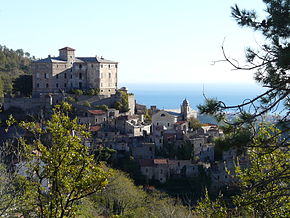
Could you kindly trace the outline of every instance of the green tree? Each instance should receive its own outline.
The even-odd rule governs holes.
[[[189,120],[189,127],[194,130],[198,130],[196,129],[201,128],[202,125],[199,120],[193,117],[192,116]]]
[[[246,60],[247,62],[245,66],[238,65],[237,62],[227,56],[223,46],[222,49],[225,60],[236,69],[241,70],[255,70],[255,79],[258,83],[267,88],[263,93],[238,105],[228,106],[223,102],[215,99],[206,99],[205,105],[199,105],[199,109],[202,113],[215,114],[217,118],[224,121],[225,123],[233,126],[232,130],[234,135],[236,128],[252,126],[251,131],[252,135],[248,139],[248,143],[242,140],[245,146],[249,151],[250,164],[249,169],[244,170],[237,168],[242,190],[241,194],[235,198],[235,202],[240,208],[244,209],[254,216],[263,217],[289,217],[289,130],[290,100],[289,96],[290,90],[290,76],[289,72],[290,66],[290,45],[289,41],[290,31],[290,17],[289,12],[290,7],[289,0],[263,0],[266,7],[266,15],[263,19],[259,19],[255,10],[241,10],[236,4],[232,9],[232,15],[239,25],[260,32],[265,38],[264,43],[258,49],[248,48],[246,52]],[[256,122],[258,118],[265,114],[278,110],[280,113],[279,123],[284,126],[282,131],[274,130],[273,127],[261,127],[260,131],[256,134]],[[227,111],[239,112],[239,118],[235,120],[229,120],[226,116]],[[281,136],[286,134],[286,139]]]
[[[30,96],[32,93],[32,75],[21,75],[13,81],[13,93],[20,92],[21,95],[26,96]]]
[[[229,217],[227,213],[227,209],[224,204],[222,199],[222,195],[219,195],[217,199],[214,201],[212,201],[209,197],[208,191],[206,190],[204,198],[198,202],[193,211],[193,214],[197,217],[201,217],[208,218],[206,217],[216,218],[224,218]]]
[[[288,148],[282,148],[278,146],[280,140],[286,140],[280,138],[281,132],[280,130],[273,126],[262,125],[254,139],[251,147],[248,152],[250,163],[249,167],[244,170],[242,166],[238,166],[236,170],[240,180],[241,194],[235,197],[235,204],[250,214],[254,214],[255,217],[290,217],[290,189],[289,185],[290,177],[290,152]]]
[[[139,187],[135,186],[133,180],[126,175],[122,172],[117,170],[112,170],[112,176],[110,176],[108,185],[106,187],[103,191],[93,196],[94,201],[97,205],[96,206],[103,209],[102,214],[106,216],[119,215],[126,217],[130,214],[134,214],[134,211],[143,206],[144,200],[146,195]]]
[[[286,122],[289,121],[290,101],[289,97],[290,87],[289,85],[290,81],[289,73],[290,65],[289,56],[290,58],[290,45],[289,41],[290,31],[290,20],[289,9],[290,7],[289,0],[262,0],[265,3],[267,16],[263,19],[258,19],[257,13],[253,10],[241,10],[236,4],[232,9],[232,15],[239,25],[244,27],[248,27],[261,33],[265,38],[264,44],[257,49],[248,48],[246,52],[246,58],[247,62],[246,66],[237,65],[235,61],[226,56],[225,50],[223,49],[225,60],[232,65],[235,69],[246,70],[255,70],[255,80],[263,86],[268,88],[265,92],[254,98],[249,100],[245,100],[242,104],[233,106],[228,106],[223,102],[213,99],[207,99],[205,106],[200,105],[199,108],[201,112],[214,113],[219,117],[224,117],[225,113],[225,110],[237,110],[240,114],[241,119],[233,123],[238,124],[245,122],[243,121],[251,122],[255,120],[255,118],[272,111],[275,111],[278,105],[282,105],[285,113],[280,119]]]
[[[107,173],[100,166],[95,163],[94,156],[89,153],[89,148],[83,144],[83,140],[89,136],[84,127],[77,124],[76,119],[72,120],[68,117],[67,112],[72,107],[67,103],[63,103],[62,105],[58,105],[54,108],[51,120],[47,121],[44,128],[40,128],[38,124],[32,122],[28,123],[21,122],[21,126],[34,135],[34,140],[31,142],[23,140],[21,142],[24,150],[25,164],[25,175],[19,183],[23,187],[22,191],[22,195],[20,199],[23,203],[19,208],[20,212],[30,217],[34,215],[41,217],[74,217],[77,207],[75,202],[101,190],[107,183]],[[44,184],[49,183],[47,187]]]

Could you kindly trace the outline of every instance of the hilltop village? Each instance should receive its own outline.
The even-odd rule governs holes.
[[[180,109],[174,110],[159,109],[155,106],[147,107],[137,103],[133,93],[129,93],[127,87],[118,88],[118,62],[108,60],[102,57],[76,57],[74,48],[65,47],[60,49],[57,57],[48,56],[47,58],[33,61],[32,66],[33,89],[31,98],[17,97],[5,97],[3,107],[5,111],[13,114],[16,118],[21,120],[25,117],[32,117],[37,118],[40,124],[51,115],[53,106],[64,101],[69,102],[73,107],[72,118],[76,118],[79,124],[84,124],[91,133],[91,137],[83,143],[98,151],[106,151],[110,154],[107,160],[122,168],[121,160],[128,159],[134,162],[144,179],[140,184],[163,184],[173,178],[192,178],[205,177],[212,191],[217,191],[221,188],[229,188],[234,187],[234,170],[239,154],[239,165],[246,165],[247,161],[243,153],[236,149],[218,150],[214,143],[214,139],[223,136],[223,132],[216,123],[205,121],[199,113],[191,108],[188,99],[181,102]],[[1,129],[2,140],[12,139],[22,136],[24,132],[16,128],[10,128],[8,132]],[[127,169],[129,173],[134,174]]]

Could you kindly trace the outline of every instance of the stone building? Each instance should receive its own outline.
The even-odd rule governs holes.
[[[36,97],[46,93],[58,93],[62,91],[67,91],[71,89],[80,89],[84,90],[93,89],[99,89],[101,95],[109,95],[114,94],[117,88],[118,74],[118,62],[107,60],[102,57],[75,57],[75,49],[67,47],[59,49],[59,57],[54,57],[48,56],[47,58],[34,61],[32,65],[33,81],[33,96]]]

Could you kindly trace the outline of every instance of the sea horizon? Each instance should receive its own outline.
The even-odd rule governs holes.
[[[178,109],[185,98],[189,101],[191,108],[196,109],[198,104],[204,104],[205,98],[215,98],[222,101],[228,105],[236,105],[241,103],[247,99],[253,98],[262,93],[265,89],[258,84],[248,83],[250,84],[240,83],[206,83],[208,84],[200,83],[154,83],[151,84],[147,83],[121,83],[121,85],[127,88],[129,92],[133,93],[135,97],[137,103],[145,105],[149,108],[151,106],[156,106],[160,109]]]

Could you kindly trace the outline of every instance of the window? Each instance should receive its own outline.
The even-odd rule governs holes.
[[[49,86],[47,82],[46,84],[46,88],[50,87]]]
[[[79,73],[79,79],[82,79],[82,73]]]
[[[111,78],[111,73],[109,73],[109,78]]]
[[[67,78],[67,74],[65,72],[64,74],[64,78],[66,79]]]
[[[56,88],[58,88],[58,83],[56,83]]]
[[[103,87],[103,84],[101,82],[100,87]]]
[[[108,68],[110,68],[110,64],[108,64]]]
[[[71,73],[73,70],[73,68],[71,68],[70,71]]]
[[[58,65],[55,66],[58,68]]]
[[[80,63],[79,65],[79,69],[82,69],[82,65]]]
[[[49,76],[46,72],[44,75],[44,76],[46,79],[50,77]]]
[[[58,73],[56,76],[56,79],[58,79]]]
[[[117,66],[119,65],[115,64],[115,68],[117,68]]]
[[[101,68],[103,68],[103,64],[101,64]]]
[[[65,89],[67,86],[67,84],[65,82],[64,85]]]
[[[93,68],[93,64],[91,64],[92,69]]]
[[[37,88],[39,88],[39,83],[36,84]]]
[[[79,89],[82,89],[82,82],[79,82]]]
[[[165,117],[166,115],[165,114],[161,114],[161,117]]]
[[[95,120],[96,124],[98,121],[97,117]]]
[[[71,80],[72,78],[72,73],[70,76]]]
[[[170,123],[167,123],[168,127],[170,126]]]

